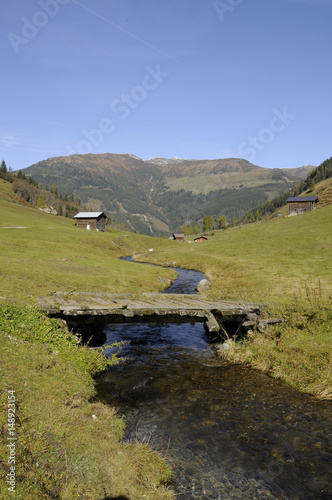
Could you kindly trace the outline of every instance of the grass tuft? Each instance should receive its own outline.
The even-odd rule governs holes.
[[[275,313],[283,317],[283,322],[277,325],[269,327],[264,334],[257,332],[242,343],[236,345],[236,348],[229,351],[224,351],[224,356],[233,363],[243,363],[267,373],[276,378],[280,378],[296,389],[312,394],[321,399],[332,400],[332,374],[331,370],[332,362],[331,342],[332,338],[332,297],[323,298],[316,290],[311,290],[306,286],[306,298],[297,297],[292,303]]]

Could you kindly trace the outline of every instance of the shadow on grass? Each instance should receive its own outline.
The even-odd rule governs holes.
[[[114,497],[110,497],[108,496],[103,498],[103,500],[130,500],[129,497],[122,495],[120,496]]]

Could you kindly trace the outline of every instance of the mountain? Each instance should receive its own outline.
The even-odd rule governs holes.
[[[55,184],[62,194],[72,193],[92,210],[103,210],[118,223],[123,223],[129,228],[138,232],[155,235],[164,234],[179,230],[185,222],[199,223],[206,214],[216,217],[223,213],[230,221],[234,215],[238,218],[255,206],[269,200],[291,188],[307,175],[314,167],[308,166],[297,169],[269,169],[254,165],[245,160],[236,158],[209,160],[194,160],[175,158],[155,158],[145,161],[133,155],[104,153],[96,155],[92,154],[50,158],[24,169],[24,173],[33,177],[36,181],[49,186]]]

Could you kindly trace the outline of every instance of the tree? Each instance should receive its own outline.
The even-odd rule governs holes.
[[[17,172],[17,178],[20,179],[26,179],[26,177],[24,173],[20,170]]]
[[[255,217],[256,221],[261,220],[261,216],[258,208],[255,215]]]
[[[56,185],[54,184],[52,184],[50,192],[56,195],[58,195],[58,190]]]
[[[235,216],[233,216],[232,225],[235,226],[237,221]]]
[[[6,164],[4,160],[2,160],[0,168],[0,178],[4,178],[7,172],[7,168]]]
[[[42,194],[40,194],[36,204],[36,207],[37,209],[46,207],[46,203],[44,198]]]
[[[182,233],[185,235],[189,234],[188,233],[188,228],[186,223],[185,223],[182,228]]]
[[[209,228],[209,221],[208,216],[204,216],[203,221],[203,231],[207,231]]]
[[[227,225],[227,221],[225,215],[221,215],[218,220],[219,225],[221,229],[226,229]]]
[[[313,191],[315,187],[316,184],[314,179],[313,178],[310,182],[309,187],[310,191]]]
[[[196,234],[200,231],[199,230],[196,224],[193,229],[193,233]]]
[[[191,223],[190,224],[188,228],[188,233],[189,235],[193,234],[193,229]]]
[[[250,212],[247,217],[247,219],[249,223],[254,222],[254,220],[255,220],[253,215],[252,212]]]
[[[215,223],[213,216],[212,215],[210,216],[204,216],[203,221],[203,231],[206,231],[210,229],[214,229]]]

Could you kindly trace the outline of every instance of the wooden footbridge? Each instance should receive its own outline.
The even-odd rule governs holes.
[[[140,295],[130,294],[89,293],[73,292],[56,292],[52,296],[39,299],[39,307],[44,310],[50,315],[62,318],[70,324],[81,323],[89,324],[93,323],[106,324],[116,322],[149,322],[153,321],[160,322],[186,322],[199,321],[204,322],[205,327],[208,332],[219,332],[225,323],[233,322],[248,328],[253,326],[257,323],[260,312],[260,304],[245,302],[231,302],[220,300],[211,300],[203,298],[197,294],[174,294],[144,293]]]

